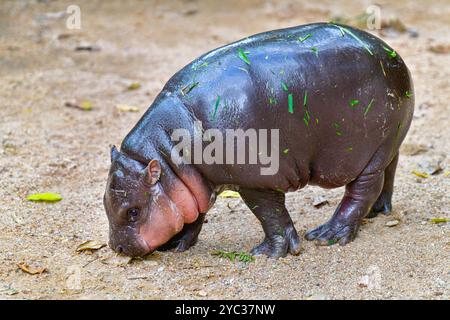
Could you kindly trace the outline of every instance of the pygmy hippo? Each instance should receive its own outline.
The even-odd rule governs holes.
[[[110,246],[116,251],[131,256],[142,256],[158,249],[186,250],[196,243],[207,212],[214,203],[217,194],[227,189],[236,191],[261,223],[265,234],[263,242],[252,250],[251,254],[263,254],[276,258],[301,252],[299,236],[285,206],[285,193],[297,190],[308,184],[329,188],[345,187],[345,194],[329,221],[306,233],[305,238],[326,245],[337,243],[345,245],[355,238],[363,218],[390,212],[399,148],[407,133],[412,119],[414,105],[413,86],[410,74],[401,57],[383,41],[368,33],[347,26],[330,23],[317,23],[258,34],[211,51],[184,67],[168,81],[151,106],[123,141],[120,150],[112,146],[111,163],[104,199],[110,230]],[[191,134],[181,149],[175,136],[180,136],[180,130]],[[231,146],[220,144],[229,132],[234,132]],[[261,137],[271,137],[269,144],[270,157]],[[198,146],[205,152],[198,156]],[[210,158],[205,159],[208,147]],[[255,136],[261,138],[256,144]],[[203,135],[208,130],[210,137]]]

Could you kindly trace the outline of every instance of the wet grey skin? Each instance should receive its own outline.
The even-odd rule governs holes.
[[[262,243],[252,250],[252,254],[262,254],[276,258],[300,253],[300,240],[285,205],[285,194],[311,185],[327,188],[345,187],[343,198],[331,218],[322,225],[307,232],[305,238],[322,245],[339,244],[344,245],[355,239],[363,218],[391,212],[395,171],[398,161],[399,148],[409,129],[414,109],[414,91],[410,74],[402,58],[387,44],[371,34],[346,26],[327,23],[318,23],[258,34],[214,50],[200,57],[176,73],[166,84],[148,110],[122,142],[119,156],[113,157],[105,197],[105,206],[110,224],[111,247],[130,255],[142,255],[156,249],[185,251],[196,243],[206,214],[220,191],[229,188],[239,192],[243,200],[261,223],[265,236]],[[280,154],[279,169],[275,175],[260,175],[261,164],[183,164],[178,166],[171,161],[170,153],[175,144],[169,137],[175,128],[186,128],[193,134],[194,122],[201,120],[204,130],[214,128],[224,133],[226,129],[279,129]],[[186,187],[186,199],[192,195],[198,207],[198,219],[186,223],[193,214],[187,215],[182,210],[181,214],[185,219],[181,231],[164,220],[158,220],[158,226],[152,225],[157,210],[167,209],[161,204],[150,206],[156,199],[151,188],[158,188],[159,195],[166,195],[173,200],[176,195],[173,191],[176,186]],[[154,227],[173,231],[169,240],[146,247],[142,242],[141,234],[151,234]],[[155,185],[143,183],[148,176],[160,172],[148,170],[151,160],[157,160],[161,170]],[[142,217],[131,222],[123,215],[135,206],[142,208]],[[116,184],[127,193],[125,198],[113,195],[112,184]],[[119,170],[123,177],[116,178]]]

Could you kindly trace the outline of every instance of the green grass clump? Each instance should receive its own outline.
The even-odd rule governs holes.
[[[238,252],[232,251],[234,252],[229,252],[221,250],[216,250],[210,253],[213,254],[211,255],[227,259],[231,261],[231,262],[235,262],[237,260],[241,262],[247,263],[254,262],[255,258],[251,255],[247,253],[242,252]]]

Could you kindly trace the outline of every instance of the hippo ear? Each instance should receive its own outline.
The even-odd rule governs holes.
[[[159,180],[161,173],[161,167],[159,161],[155,159],[151,160],[146,169],[145,179],[147,184],[152,185],[153,185]]]
[[[119,156],[119,152],[114,144],[111,149],[111,153],[110,154],[111,158],[111,162],[112,162]]]

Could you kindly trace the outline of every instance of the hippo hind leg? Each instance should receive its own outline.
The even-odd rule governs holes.
[[[298,255],[301,250],[301,246],[299,237],[287,210],[285,207],[285,195],[281,192],[269,190],[241,189],[239,192],[245,203],[255,215],[261,223],[265,234],[265,240],[251,251],[251,255],[259,255],[263,254],[273,258],[285,257],[289,253],[293,255]]]
[[[362,172],[356,179],[346,186],[345,194],[337,209],[329,221],[315,229],[311,230],[306,233],[305,238],[310,241],[315,240],[318,245],[331,245],[337,242],[342,245],[349,243],[355,238],[361,224],[363,218],[366,217],[380,195],[383,187],[384,179],[384,169],[378,169],[379,162],[377,158],[373,158]]]
[[[186,224],[183,228],[181,232],[180,232],[171,239],[167,243],[162,246],[158,248],[158,251],[167,251],[173,249],[177,252],[183,252],[187,250],[196,244],[198,240],[198,236],[202,228],[205,218],[206,213],[200,213],[196,221],[190,224]]]
[[[386,215],[390,213],[392,209],[392,198],[394,186],[394,182],[395,174],[398,162],[399,155],[397,154],[393,159],[389,165],[385,170],[384,175],[384,183],[383,188],[381,193],[368,215],[367,218],[371,218],[376,217],[380,212]]]

